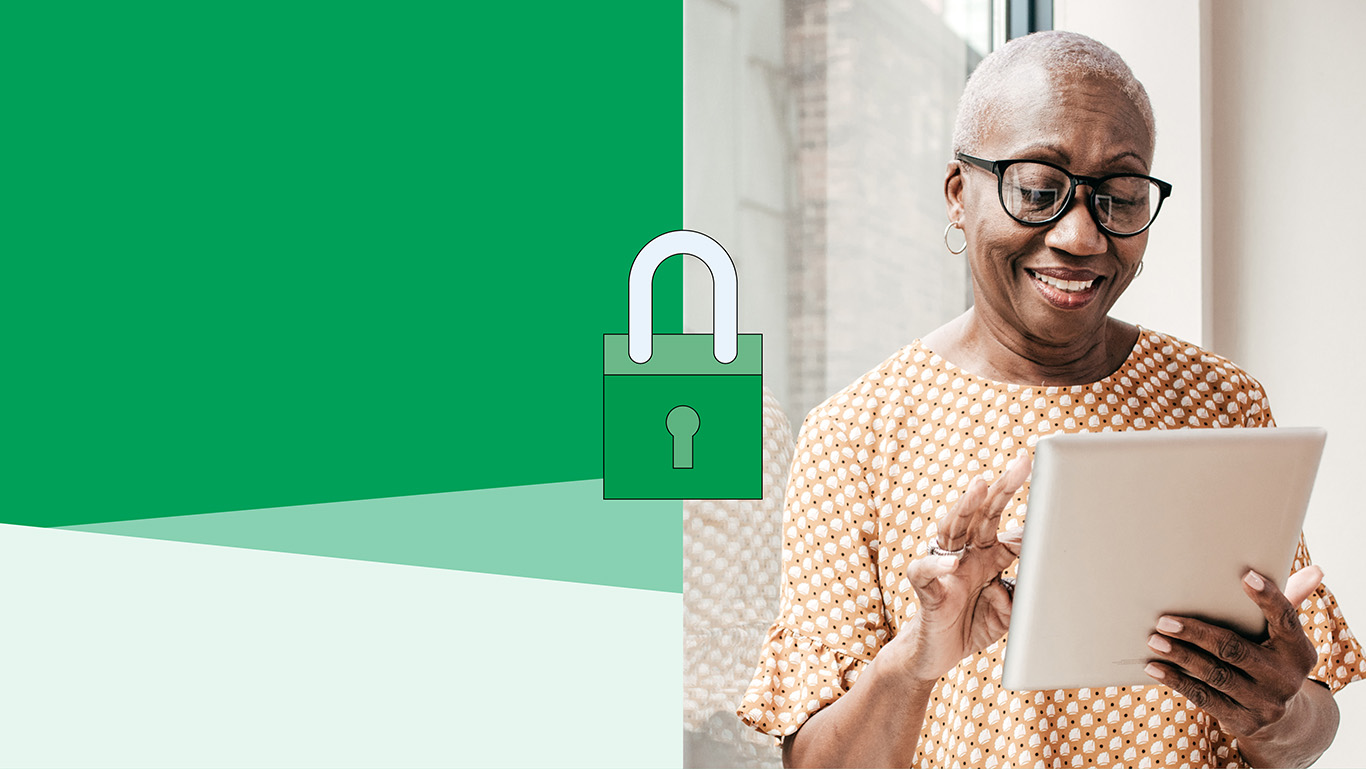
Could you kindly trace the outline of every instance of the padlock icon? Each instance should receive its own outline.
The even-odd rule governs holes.
[[[663,234],[650,241],[636,256],[628,278],[628,334],[604,334],[604,499],[758,499],[762,497],[762,334],[738,334],[738,295],[736,270],[730,256],[720,244],[700,231],[680,230]],[[712,273],[713,334],[652,334],[653,277],[660,264],[673,255],[690,255],[702,260]]]

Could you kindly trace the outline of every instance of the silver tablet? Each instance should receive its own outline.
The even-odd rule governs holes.
[[[1265,633],[1265,618],[1241,588],[1241,578],[1250,567],[1285,587],[1327,432],[1320,428],[1268,428],[1260,429],[1199,429],[1054,435],[1037,442],[1002,682],[1007,689],[1047,690],[1157,683],[1142,671],[1154,656],[1145,644],[1161,614],[1199,617],[1252,636]]]

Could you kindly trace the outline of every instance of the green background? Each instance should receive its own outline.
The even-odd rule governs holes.
[[[0,315],[5,333],[0,521],[36,525],[62,525],[600,478],[602,333],[625,331],[627,270],[634,253],[653,236],[681,225],[682,15],[678,3],[151,3],[6,5],[0,13],[2,239]],[[656,281],[656,330],[681,331],[681,268],[675,257]]]

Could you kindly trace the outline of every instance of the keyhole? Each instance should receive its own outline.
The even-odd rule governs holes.
[[[666,417],[666,428],[673,438],[673,469],[691,469],[693,465],[693,437],[700,427],[700,417],[694,409],[686,405],[680,405],[673,408]]]

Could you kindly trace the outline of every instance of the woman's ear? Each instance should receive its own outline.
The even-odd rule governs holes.
[[[964,208],[962,200],[963,190],[963,182],[962,165],[956,161],[952,161],[947,165],[944,190],[948,217],[949,222],[961,222]]]

